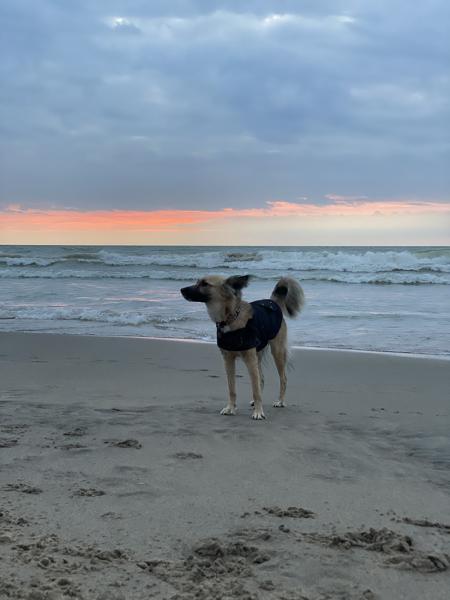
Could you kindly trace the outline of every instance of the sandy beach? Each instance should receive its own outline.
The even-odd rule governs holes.
[[[0,598],[127,600],[154,598],[199,599],[358,600],[447,599],[450,587],[450,405],[450,360],[309,349],[293,351],[285,410],[271,407],[277,391],[277,379],[270,360],[267,365],[264,404],[267,421],[254,423],[250,418],[250,385],[242,364],[238,372],[238,414],[232,418],[218,415],[226,400],[226,384],[221,357],[215,345],[174,341],[15,333],[1,333],[0,338]]]

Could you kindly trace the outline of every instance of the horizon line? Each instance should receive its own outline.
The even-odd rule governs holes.
[[[425,244],[345,244],[272,244],[178,244],[167,243],[153,244],[129,244],[125,243],[107,244],[95,244],[81,243],[77,244],[67,243],[52,243],[44,244],[40,243],[14,244],[0,242],[0,247],[5,246],[26,246],[45,247],[49,246],[53,247],[60,246],[97,247],[111,246],[128,247],[207,247],[211,248],[234,247],[257,248],[263,247],[268,248],[359,248],[450,248],[450,244],[439,244],[435,245]]]

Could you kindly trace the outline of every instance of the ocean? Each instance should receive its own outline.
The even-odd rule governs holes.
[[[289,322],[290,344],[295,346],[443,355],[450,355],[450,247],[251,247],[83,246],[0,246],[0,331],[46,332],[111,336],[139,336],[189,339],[211,341],[215,339],[215,328],[202,304],[185,302],[178,290],[206,274],[252,274],[253,279],[245,292],[245,299],[252,300],[268,297],[281,274],[295,277],[302,283],[306,298],[305,309],[298,319]]]

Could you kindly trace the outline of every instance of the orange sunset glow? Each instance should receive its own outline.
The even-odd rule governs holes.
[[[374,201],[351,199],[335,195],[328,195],[326,204],[320,205],[306,202],[268,201],[264,207],[243,209],[227,208],[216,210],[97,210],[88,211],[52,209],[48,210],[25,208],[19,205],[10,205],[0,213],[0,235],[5,243],[52,243],[56,232],[60,243],[82,241],[90,238],[87,232],[102,234],[102,243],[117,243],[117,235],[121,236],[121,243],[142,243],[142,238],[135,234],[158,234],[158,243],[183,243],[183,232],[205,234],[219,222],[225,230],[234,227],[239,236],[237,242],[245,244],[245,231],[259,224],[263,233],[275,218],[285,234],[311,227],[319,232],[321,228],[329,232],[338,227],[343,228],[343,216],[348,227],[351,231],[352,219],[358,230],[370,230],[377,222],[384,227],[390,221],[397,225],[402,222],[407,229],[420,223],[426,226],[426,219],[448,222],[450,217],[450,204],[446,203],[406,200]],[[215,243],[213,239],[205,239],[203,243]],[[328,243],[326,238],[322,243]]]

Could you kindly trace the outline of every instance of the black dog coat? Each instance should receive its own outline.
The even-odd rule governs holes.
[[[266,347],[267,343],[277,335],[280,329],[283,317],[282,312],[278,304],[271,300],[266,299],[255,301],[250,303],[253,310],[253,317],[249,319],[245,327],[240,329],[224,333],[220,324],[217,324],[217,345],[222,349],[232,351],[242,351],[255,348],[258,352]]]

